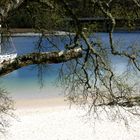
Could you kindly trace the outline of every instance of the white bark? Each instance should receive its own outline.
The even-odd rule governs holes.
[[[67,50],[69,51],[52,52],[33,53],[24,55],[22,56],[17,57],[14,59],[8,61],[4,61],[4,62],[0,64],[0,76],[2,76],[12,72],[13,71],[23,67],[35,64],[49,64],[53,63],[55,64],[69,61],[70,60],[82,57],[82,49],[80,48],[74,48],[76,49]]]

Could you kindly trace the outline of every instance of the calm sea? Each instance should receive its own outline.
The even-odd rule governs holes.
[[[44,67],[34,65],[22,68],[0,78],[0,85],[6,89],[14,99],[39,98],[47,98],[51,97],[62,96],[63,94],[63,89],[57,86],[58,70],[59,72],[60,65],[55,64],[53,65],[47,65]],[[39,43],[39,37],[31,36],[33,37],[12,37],[14,44],[15,44],[18,55],[20,55],[24,54],[38,51],[37,47]],[[114,40],[117,45],[122,46],[127,46],[134,45],[138,47],[140,46],[140,33],[114,33]],[[58,49],[57,45],[61,46],[62,49],[64,46],[69,40],[67,39],[63,36],[58,36],[54,37],[50,37],[49,40],[44,39],[42,44],[40,45],[45,46],[47,46],[40,49],[44,51],[52,50],[52,46],[57,48],[54,49],[54,50]],[[95,35],[90,39],[95,40],[100,40],[106,46],[108,46],[108,34],[106,33],[100,33]],[[117,71],[121,72],[124,68],[126,65],[125,60],[118,57],[117,57],[112,60],[117,67]],[[41,77],[40,70],[45,71],[42,76],[43,78],[42,80]],[[54,44],[50,43],[51,41],[55,42],[56,46]],[[42,81],[43,83],[43,88],[42,85]]]

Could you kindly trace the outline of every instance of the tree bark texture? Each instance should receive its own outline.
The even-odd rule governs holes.
[[[72,49],[67,51],[51,52],[34,53],[27,54],[22,56],[19,56],[12,60],[4,61],[4,62],[0,64],[0,76],[6,75],[7,74],[13,72],[13,71],[26,66],[36,64],[50,64],[54,63],[55,64],[69,61],[70,60],[75,59],[81,57],[82,57],[82,49],[80,48],[74,48],[76,49]]]

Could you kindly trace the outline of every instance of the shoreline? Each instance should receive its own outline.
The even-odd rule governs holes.
[[[14,105],[17,111],[17,109],[29,109],[42,108],[55,107],[64,106],[68,106],[70,105],[68,101],[66,101],[66,99],[62,97],[51,97],[53,98],[49,98],[41,99],[42,98],[34,99],[17,99],[14,101]]]
[[[10,31],[8,33],[7,31],[7,36],[10,35],[13,37],[26,37],[30,36],[28,37],[36,36],[40,36],[43,34],[40,32],[30,28],[13,28],[8,30]],[[58,36],[73,35],[75,35],[75,33],[73,33],[65,31],[57,30],[59,31],[49,31],[45,30],[43,33],[45,36],[52,36],[50,35]],[[116,33],[140,33],[140,30],[129,31],[125,30],[117,30],[113,32]],[[97,33],[107,33],[109,32],[100,31],[98,32],[94,32]]]
[[[16,117],[11,123],[11,127],[8,130],[8,134],[4,137],[0,137],[1,140],[38,140],[94,140],[92,139],[101,140],[119,140],[140,140],[140,134],[139,132],[140,128],[140,124],[138,119],[129,117],[123,110],[118,110],[123,112],[123,116],[128,117],[128,121],[133,129],[128,130],[124,124],[124,120],[116,118],[116,120],[110,119],[106,116],[105,112],[99,112],[101,119],[95,118],[90,114],[92,116],[86,115],[87,113],[85,109],[79,108],[75,106],[70,108],[64,98],[56,98],[42,99],[24,99],[16,100],[16,104],[17,108],[15,113]]]
[[[140,138],[140,134],[139,132],[140,128],[140,124],[138,120],[139,119],[133,119],[126,114],[122,114],[126,117],[128,117],[128,121],[130,124],[131,129],[128,130],[124,124],[123,120],[119,119],[115,120],[111,120],[107,118],[104,112],[100,112],[100,114],[101,120],[97,118],[95,118],[91,116],[86,116],[86,110],[74,107],[70,108],[61,103],[61,107],[60,104],[56,104],[57,103],[58,100],[52,99],[51,102],[56,103],[48,107],[47,105],[40,107],[36,108],[37,103],[35,102],[36,100],[31,101],[31,104],[32,102],[34,106],[27,106],[25,108],[18,109],[16,112],[17,118],[17,120],[12,121],[12,126],[9,128],[8,133],[5,138],[2,138],[2,140],[36,140],[90,140],[94,140],[92,139],[101,140],[113,140],[125,140],[139,140]],[[43,100],[41,98],[41,101],[46,101],[45,99]],[[63,99],[59,99],[60,102]],[[27,105],[27,100],[24,103],[26,102],[26,106]],[[43,102],[41,102],[41,105],[43,105]],[[51,100],[47,100],[48,102]]]
[[[5,36],[8,35],[10,35],[14,37],[18,37],[19,35],[19,37],[24,36],[22,37],[26,36],[24,37],[29,36],[29,37],[32,36],[41,36],[43,33],[46,37],[47,36],[53,35],[58,36],[73,35],[75,35],[75,33],[68,32],[59,30],[57,31],[50,31],[44,30],[42,33],[40,30],[40,32],[30,28],[12,28],[14,29],[9,29],[9,32],[6,32]]]

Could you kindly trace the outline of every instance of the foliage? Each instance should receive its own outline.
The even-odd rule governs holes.
[[[47,29],[51,27],[51,29],[56,27],[56,29],[63,29],[67,30],[68,29],[64,28],[66,24],[65,23],[69,16],[67,12],[64,7],[60,4],[60,1],[51,1],[50,2],[53,7],[47,6],[49,5],[45,3],[50,1],[39,1],[31,0],[33,1],[25,1],[25,3],[18,9],[12,13],[9,14],[9,17],[6,22],[7,23],[9,27],[19,28],[23,27],[26,28],[39,27]],[[122,19],[128,19],[123,21],[125,21],[126,22],[119,21],[121,20],[118,21],[116,26],[119,28],[124,27],[128,27],[126,28],[127,30],[130,26],[134,28],[134,29],[139,26],[139,21],[132,21],[140,17],[140,10],[131,0],[123,1],[123,2],[119,0],[114,0],[113,2],[112,0],[109,9],[114,17],[117,18],[124,20]],[[107,17],[102,12],[97,4],[92,0],[84,1],[86,0],[71,0],[66,0],[67,4],[77,18],[94,17],[98,18]],[[100,31],[105,31],[105,29],[101,28],[104,26],[103,22],[104,21],[100,22],[96,22],[101,25],[97,28],[94,29]],[[91,22],[87,24],[91,24],[93,22]],[[106,25],[107,27],[107,22]]]

